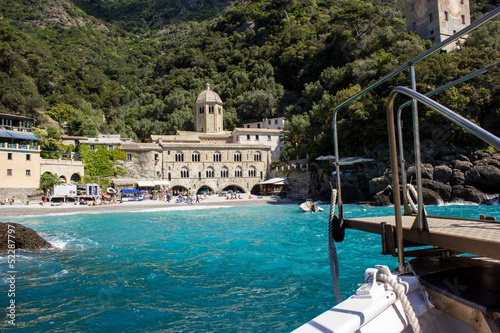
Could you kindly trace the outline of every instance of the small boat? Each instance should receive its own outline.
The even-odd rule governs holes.
[[[307,199],[304,203],[300,204],[299,208],[304,212],[323,212],[324,210],[324,209],[318,206],[317,203],[313,202],[312,199]]]

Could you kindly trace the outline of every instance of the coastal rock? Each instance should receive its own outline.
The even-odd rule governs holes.
[[[426,178],[429,179],[433,179],[434,169],[434,167],[430,164],[423,164],[421,170],[422,175],[422,179]],[[411,178],[414,182],[416,179],[416,167],[414,166],[410,166],[407,171],[407,176],[409,182]]]
[[[390,177],[387,176],[387,174],[382,176],[374,178],[369,181],[369,195],[371,196],[375,195],[380,192],[387,188],[387,187],[390,183]]]
[[[392,205],[392,186],[390,185],[383,190],[375,194],[372,199],[370,203],[373,206],[388,206]]]
[[[422,188],[423,199],[424,205],[439,205],[443,203],[443,201],[438,193],[430,189],[423,187],[425,188]]]
[[[436,181],[443,183],[450,183],[452,177],[453,171],[449,166],[442,164],[444,165],[439,165],[434,168],[434,174],[433,179]]]
[[[451,166],[452,164],[453,169],[457,169],[464,172],[465,171],[469,170],[473,165],[470,161],[466,161],[460,160],[454,159],[456,160],[451,161]]]
[[[456,185],[452,187],[452,197],[451,202],[470,202],[480,204],[486,203],[490,201],[491,195],[486,194],[479,190],[471,186],[467,185],[464,186],[460,185]]]
[[[460,170],[458,169],[454,169],[452,174],[451,183],[453,185],[463,185],[465,182],[465,177],[464,173]]]
[[[432,201],[436,200],[434,199],[435,195],[434,194],[435,192],[442,202],[447,202],[451,199],[452,189],[451,185],[445,184],[445,183],[429,179],[423,179],[422,182],[423,187],[434,192],[434,193],[429,193],[429,197],[432,197]],[[425,194],[424,196],[424,204],[425,202]]]
[[[14,245],[16,249],[23,249],[38,250],[48,248],[50,248],[52,245],[43,238],[36,233],[33,229],[26,227],[18,223],[8,222],[0,222],[0,254],[4,254],[8,252],[9,239],[15,243],[9,242]],[[10,233],[10,238],[8,237],[9,233],[9,229],[14,231]]]
[[[490,193],[494,193],[499,191],[500,185],[500,169],[494,166],[490,165],[478,165],[468,170],[465,174],[465,178],[466,182],[477,188],[485,191]]]
[[[489,158],[494,154],[486,150],[479,150],[470,154],[470,159],[474,161],[481,160],[488,158]]]

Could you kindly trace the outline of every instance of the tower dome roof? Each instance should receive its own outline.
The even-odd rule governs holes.
[[[215,102],[216,103],[223,104],[223,103],[219,95],[215,92],[211,90],[210,89],[210,85],[211,84],[207,83],[204,90],[199,94],[197,98],[195,103]]]

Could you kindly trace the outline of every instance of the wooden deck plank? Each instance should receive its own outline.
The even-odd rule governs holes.
[[[496,259],[500,259],[500,224],[475,220],[434,217],[427,217],[429,232],[414,230],[410,230],[416,216],[402,216],[403,230],[403,236],[404,240],[415,242],[428,245],[432,245],[452,250]],[[379,234],[383,231],[380,223],[385,222],[388,224],[395,225],[395,220],[394,216],[386,216],[382,217],[371,217],[356,219],[344,219],[344,225],[348,228]]]

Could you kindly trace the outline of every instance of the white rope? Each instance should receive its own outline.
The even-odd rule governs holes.
[[[418,209],[416,204],[413,202],[412,197],[411,195],[413,195],[417,201],[418,199],[418,195],[416,190],[412,184],[407,184],[407,192],[406,194],[408,203],[413,212],[416,214],[418,213]],[[424,207],[424,214],[427,215],[427,214]]]
[[[417,213],[418,209],[414,202],[413,201],[411,195],[412,193],[413,195],[416,199],[418,199],[418,195],[415,189],[411,184],[407,184],[407,188],[406,195],[408,203],[410,207],[414,213]],[[411,194],[410,193],[411,191]]]
[[[335,245],[335,241],[333,239],[332,230],[332,223],[334,216],[336,201],[337,194],[337,190],[332,187],[331,199],[330,206],[329,223],[328,230],[328,243],[329,257],[330,267],[333,284],[333,290],[336,302],[341,303],[343,299],[340,291],[339,284],[339,274],[340,276],[338,257]]]
[[[403,307],[405,313],[409,321],[412,328],[415,333],[421,333],[421,329],[418,320],[412,307],[405,293],[404,287],[399,284],[396,278],[389,272],[386,274],[384,274],[388,272],[382,272],[380,266],[377,275],[377,280],[387,284],[394,290]]]

